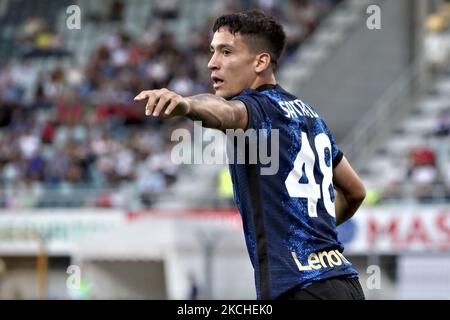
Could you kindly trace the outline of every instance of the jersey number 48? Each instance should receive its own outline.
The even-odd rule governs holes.
[[[294,162],[294,166],[287,178],[285,182],[286,187],[290,196],[300,198],[306,198],[308,202],[307,206],[309,216],[313,217],[317,217],[317,203],[319,199],[323,199],[324,206],[328,214],[335,217],[335,208],[334,203],[331,199],[331,192],[333,192],[332,176],[331,145],[330,139],[325,133],[321,133],[316,136],[314,140],[315,148],[318,155],[318,167],[323,176],[321,185],[317,184],[315,179],[314,170],[316,161],[315,154],[311,147],[306,133],[304,131],[301,135],[302,139],[301,148]],[[330,156],[329,166],[326,162],[325,154],[328,148]],[[307,183],[301,183],[299,179],[303,178],[303,170],[307,180]]]

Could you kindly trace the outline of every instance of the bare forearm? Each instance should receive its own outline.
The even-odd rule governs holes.
[[[211,94],[200,94],[186,98],[189,103],[189,113],[185,116],[194,121],[202,121],[202,125],[205,127],[223,130],[231,128],[239,128],[239,119],[237,119],[237,113],[232,103],[219,96]]]
[[[228,101],[219,96],[211,94],[201,94],[193,96],[187,98],[167,89],[145,90],[140,92],[133,100],[138,101],[147,100],[144,113],[148,116],[159,117],[164,119],[179,116],[184,116],[194,120],[198,120],[202,121],[202,126],[212,128],[223,130],[228,129],[246,129],[248,120],[247,109],[243,102],[239,101]]]
[[[335,208],[336,220],[336,224],[339,225],[343,223],[352,217],[361,205],[362,201],[361,199],[347,199],[342,191],[338,189],[335,189]]]
[[[333,170],[333,184],[335,192],[335,207],[336,221],[337,225],[341,224],[352,217],[360,206],[365,197],[365,189],[362,181],[350,165],[345,156],[343,156],[341,160]]]

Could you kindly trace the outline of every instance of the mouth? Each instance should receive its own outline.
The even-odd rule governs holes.
[[[216,76],[211,76],[212,82],[213,80],[213,85],[214,89],[218,89],[224,82],[224,80]]]

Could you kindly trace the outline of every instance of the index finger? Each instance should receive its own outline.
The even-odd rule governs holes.
[[[151,90],[145,90],[147,91],[142,91],[133,99],[136,101],[138,101],[148,98],[151,92]]]

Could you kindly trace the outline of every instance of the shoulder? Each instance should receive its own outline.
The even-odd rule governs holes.
[[[237,95],[233,97],[230,99],[231,101],[238,100],[252,99],[259,100],[263,99],[266,97],[262,93],[254,89],[245,89]]]
[[[259,124],[269,117],[270,117],[269,113],[270,107],[269,108],[270,102],[267,97],[260,92],[256,90],[252,89],[246,89],[239,94],[231,98],[230,101],[235,103],[237,102],[241,103],[245,107],[246,113],[248,117],[247,128],[259,128]]]

